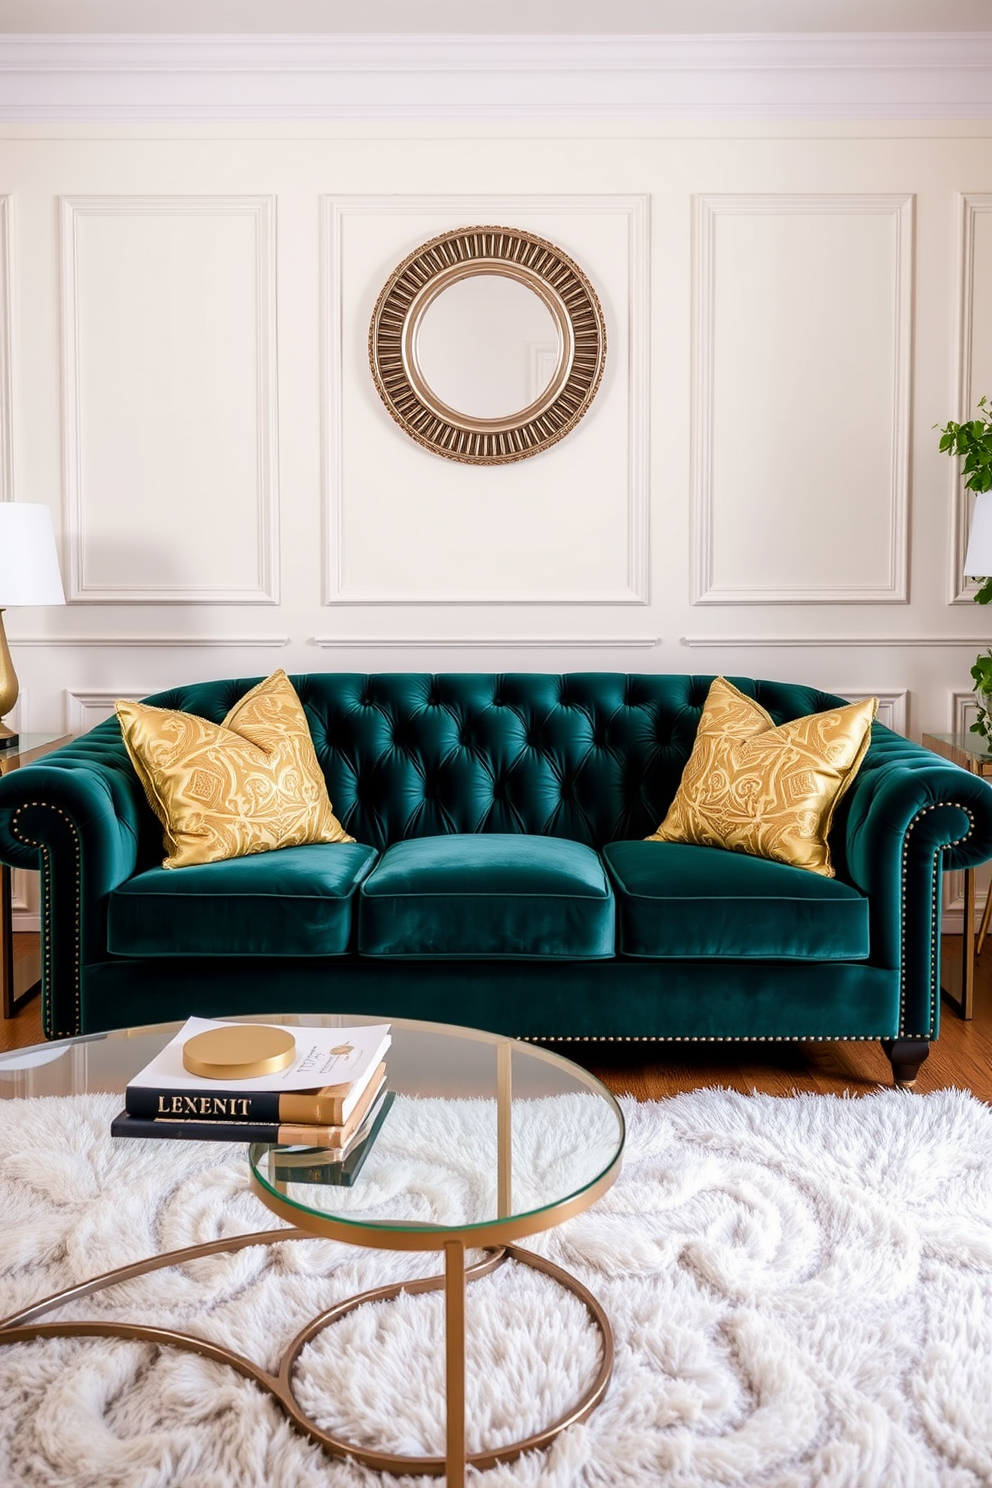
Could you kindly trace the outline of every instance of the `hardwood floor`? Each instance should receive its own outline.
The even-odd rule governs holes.
[[[789,1095],[797,1091],[860,1095],[891,1084],[889,1064],[876,1043],[779,1044],[775,1043],[712,1044],[576,1042],[550,1046],[597,1075],[614,1093],[630,1093],[641,1099],[656,1099],[705,1086],[720,1085],[747,1092]],[[949,1086],[967,1088],[984,1101],[992,1103],[992,937],[976,972],[975,1015],[971,1023],[961,1021],[946,1000],[942,1010],[940,1036],[919,1075],[916,1090],[923,1092]],[[42,1041],[40,999],[36,997],[13,1019],[0,1023],[0,1049],[11,1049]],[[961,936],[943,937],[944,983],[956,988],[960,974]],[[38,939],[25,933],[15,937],[15,957],[25,954]]]

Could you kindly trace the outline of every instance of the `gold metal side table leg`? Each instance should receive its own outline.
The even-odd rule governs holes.
[[[992,917],[992,885],[990,885],[986,898],[981,923],[979,929],[975,953],[976,957],[980,959]]]
[[[965,889],[964,893],[961,984],[960,998],[941,985],[941,992],[952,1004],[960,1017],[967,1021],[973,1018],[976,945],[975,918],[976,892],[976,874],[974,869],[964,869]]]

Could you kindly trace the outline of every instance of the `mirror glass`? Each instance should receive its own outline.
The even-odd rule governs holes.
[[[424,313],[417,332],[416,357],[423,378],[436,397],[451,408],[475,418],[504,418],[528,407],[548,388],[554,377],[559,359],[559,337],[554,317],[539,296],[525,284],[499,274],[478,273],[452,283],[435,298]]]

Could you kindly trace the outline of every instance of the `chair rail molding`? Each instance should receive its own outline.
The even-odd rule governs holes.
[[[959,288],[958,305],[958,348],[955,422],[962,422],[976,416],[977,398],[984,394],[992,396],[992,388],[975,386],[975,329],[976,235],[982,218],[992,214],[992,194],[962,193],[959,198],[958,259]],[[971,603],[979,586],[962,573],[966,555],[974,493],[965,488],[959,459],[949,461],[949,492],[951,519],[949,598],[950,603]],[[979,272],[987,273],[992,264],[984,264]]]
[[[111,634],[97,635],[76,634],[72,635],[47,635],[7,636],[10,647],[39,647],[55,649],[67,646],[77,647],[144,648],[237,648],[246,650],[283,648],[290,644],[291,636],[235,636],[209,635],[195,636],[171,634],[141,635],[121,635]]]
[[[789,635],[773,636],[735,633],[715,636],[685,636],[680,639],[683,646],[695,649],[707,649],[850,648],[885,649],[892,647],[907,647],[923,649],[931,647],[956,647],[971,650],[984,644],[983,636],[911,635],[850,635],[822,633],[817,635]]]
[[[523,119],[881,119],[922,118],[975,119],[992,117],[992,35],[981,33],[889,33],[569,36],[440,34],[432,35],[221,35],[7,34],[0,42],[0,121],[424,120]]]
[[[912,325],[914,196],[905,194],[862,193],[729,194],[698,194],[694,200],[692,392],[693,396],[690,559],[692,605],[820,604],[906,603],[908,598],[908,527]],[[715,483],[718,318],[717,313],[717,227],[721,218],[787,218],[793,216],[844,219],[872,216],[891,218],[893,231],[891,292],[892,302],[891,384],[888,394],[892,431],[889,455],[890,483],[887,498],[887,572],[882,582],[842,583],[719,584],[715,576]]]
[[[497,636],[414,636],[405,633],[391,636],[354,636],[312,637],[309,643],[321,649],[389,650],[394,649],[456,649],[463,650],[486,649],[649,649],[662,645],[662,637],[646,635],[636,636],[609,636],[601,634],[570,637],[557,635]]]
[[[458,195],[339,195],[321,198],[321,260],[322,472],[324,523],[324,604],[329,605],[527,605],[616,604],[647,605],[650,601],[649,472],[650,385],[649,381],[650,197],[638,194]],[[449,225],[484,223],[527,225],[535,218],[613,215],[623,219],[627,234],[627,303],[613,308],[626,319],[628,402],[626,413],[626,586],[565,592],[552,588],[508,593],[473,590],[410,593],[364,590],[348,586],[345,576],[346,546],[344,447],[346,436],[344,415],[343,232],[349,217],[393,217],[421,221],[434,214]],[[607,376],[618,337],[607,320]],[[554,457],[554,450],[536,458]]]
[[[59,197],[61,236],[64,498],[67,539],[66,591],[69,602],[156,603],[275,604],[279,603],[278,429],[276,345],[276,198],[268,195],[123,195],[68,195]],[[251,224],[254,261],[255,368],[254,373],[255,428],[251,457],[255,465],[255,512],[245,520],[253,523],[257,554],[255,579],[243,585],[217,586],[177,582],[148,585],[96,583],[86,577],[87,510],[83,476],[83,390],[79,232],[86,218],[227,218],[245,216]]]

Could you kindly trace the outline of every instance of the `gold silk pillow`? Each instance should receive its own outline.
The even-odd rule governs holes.
[[[307,843],[353,841],[334,816],[301,701],[285,673],[280,669],[245,694],[218,725],[191,714],[124,700],[117,701],[116,710],[127,750],[154,812],[162,824],[167,855],[162,864],[166,869],[201,864]]]
[[[827,839],[835,807],[854,778],[867,749],[878,700],[872,698],[775,726],[767,711],[720,676],[711,683],[692,750],[675,797],[659,829],[646,840],[712,846],[769,858],[833,878]]]

